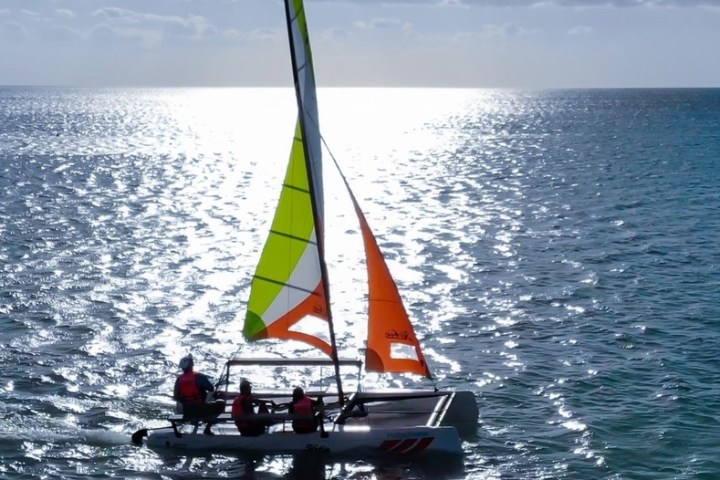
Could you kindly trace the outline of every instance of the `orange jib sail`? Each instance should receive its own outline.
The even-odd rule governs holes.
[[[422,375],[428,378],[432,377],[394,280],[392,277],[372,231],[352,192],[349,192],[360,223],[365,248],[369,287],[368,324],[368,332],[365,365],[366,370],[383,373],[412,373]],[[398,346],[410,347],[415,357],[404,355],[400,358],[395,351]]]

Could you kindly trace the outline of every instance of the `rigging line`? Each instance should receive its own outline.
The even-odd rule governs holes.
[[[325,147],[345,185],[352,199],[354,200],[354,195],[347,179],[342,171],[336,158],[332,152],[324,137],[320,131],[318,123],[309,112],[305,109],[303,104],[306,115],[313,124],[313,126],[317,131],[322,143]],[[434,377],[430,374],[424,377],[429,379],[435,391],[437,391],[438,387]],[[427,367],[427,360],[424,359],[421,363]],[[418,360],[420,359],[420,355],[418,355]],[[419,348],[419,344],[416,348]],[[418,342],[420,341],[416,338]]]
[[[350,194],[354,197],[348,181],[341,169],[338,162],[335,157],[321,132],[320,131],[318,123],[308,110],[304,108],[304,104],[303,107],[306,115],[311,121],[320,138],[322,143],[325,147],[342,179],[346,187],[350,192]]]

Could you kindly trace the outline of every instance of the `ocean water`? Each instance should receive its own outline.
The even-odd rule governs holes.
[[[292,355],[314,354],[301,344],[245,343],[241,333],[249,282],[271,220],[292,138],[295,106],[292,89],[111,90],[1,87],[0,100],[0,479],[328,478],[369,479],[429,478],[525,479],[720,479],[720,90],[598,90],[530,91],[411,89],[320,89],[321,130],[372,224],[416,327],[438,386],[474,391],[480,410],[477,435],[465,441],[462,467],[358,459],[308,465],[291,458],[256,458],[157,452],[130,444],[130,435],[139,428],[164,425],[159,419],[173,407],[170,397],[178,359],[191,350],[201,370],[216,378],[224,361],[234,355],[263,355],[270,349]],[[357,224],[333,167],[326,161],[329,270],[340,351],[352,358],[362,346],[365,282]],[[428,386],[419,379],[366,376],[367,385]],[[300,378],[278,373],[257,383],[298,382]]]

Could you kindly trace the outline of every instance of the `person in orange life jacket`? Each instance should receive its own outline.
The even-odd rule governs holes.
[[[267,406],[267,402],[259,399],[252,395],[252,385],[248,380],[244,379],[240,381],[240,394],[234,399],[231,412],[232,418],[242,415],[255,415],[254,406],[258,405],[258,413],[262,414],[269,413]],[[235,423],[242,436],[258,436],[264,433],[266,427],[273,422],[264,421],[241,419],[235,419]]]
[[[220,399],[208,403],[207,399],[208,393],[216,391],[214,387],[206,375],[193,371],[194,361],[192,355],[187,355],[180,360],[179,366],[184,372],[176,378],[174,388],[173,397],[182,407],[183,418],[186,419],[216,417],[225,411],[225,401]],[[207,421],[207,425],[205,431],[206,434],[212,434],[210,428],[213,422]]]
[[[315,415],[315,408],[319,405],[318,401],[312,399],[306,395],[301,387],[296,387],[293,391],[292,401],[288,406],[288,412],[291,414],[302,414],[313,415],[313,418],[303,419],[293,419],[292,424],[294,432],[299,434],[317,432],[318,424],[318,420]]]

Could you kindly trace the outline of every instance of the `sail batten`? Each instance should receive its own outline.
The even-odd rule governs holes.
[[[301,193],[310,194],[310,191],[307,189],[296,186],[295,185],[283,184],[282,187],[283,187],[294,190]]]
[[[284,282],[282,282],[272,279],[259,276],[256,275],[252,278],[259,280],[271,283],[285,287],[291,289],[300,291],[305,292],[311,295],[317,295],[317,293],[300,286],[295,285]]]
[[[282,232],[275,231],[271,230],[271,234],[277,235],[300,242],[316,245],[317,245],[317,242],[313,241],[312,239],[308,239],[297,237],[293,235]]]

